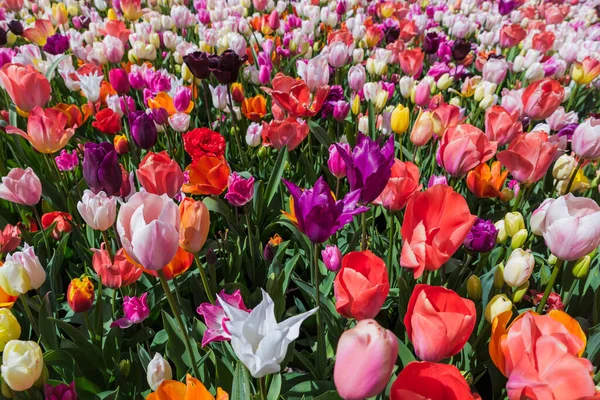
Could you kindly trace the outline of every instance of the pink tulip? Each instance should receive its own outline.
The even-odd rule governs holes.
[[[572,149],[575,154],[584,159],[589,160],[594,160],[600,157],[600,119],[591,118],[580,124],[575,130],[572,139]]]
[[[592,199],[581,197],[576,197],[569,193],[556,199],[543,204],[547,209],[539,228],[550,251],[557,257],[564,260],[576,260],[588,254],[600,245],[600,206]]]
[[[327,163],[330,171],[336,178],[340,179],[346,176],[346,164],[338,152],[336,144],[332,144],[329,148],[329,158]],[[338,143],[338,145],[346,151],[346,152],[350,153],[350,147],[348,143]]]
[[[134,324],[140,323],[146,319],[150,313],[150,311],[147,300],[148,293],[147,292],[138,297],[133,297],[125,296],[123,300],[123,305],[124,317],[116,320],[110,325],[111,328],[116,327],[123,329],[127,328]]]
[[[202,340],[202,346],[205,346],[209,343],[230,340],[231,336],[229,332],[225,327],[225,323],[229,320],[220,302],[217,301],[214,305],[210,303],[203,303],[196,309],[197,313],[203,317],[207,327]],[[239,310],[248,312],[250,311],[245,305],[240,290],[234,291],[231,295],[222,290],[219,295],[219,297],[222,301]]]
[[[40,200],[42,192],[42,186],[39,179],[29,166],[27,169],[15,168],[10,171],[8,175],[2,178],[2,183],[0,183],[0,198],[18,204],[32,206],[37,204]]]
[[[84,220],[92,229],[96,230],[105,231],[111,227],[114,223],[116,218],[116,206],[117,202],[115,197],[107,196],[105,192],[101,191],[95,194],[90,190],[86,189],[82,197],[82,200],[78,202],[77,209]]]
[[[375,320],[367,319],[358,322],[355,327],[344,332],[339,340],[336,352],[336,359],[334,369],[334,382],[339,395],[345,400],[360,400],[375,396],[384,390],[390,379],[398,355],[398,339],[392,332],[381,327]]]
[[[460,124],[447,130],[442,137],[437,155],[439,164],[452,176],[462,176],[480,164],[486,162],[496,154],[497,142],[490,142],[483,132],[477,128],[469,124]]]
[[[252,200],[254,193],[254,184],[255,178],[251,176],[249,179],[245,179],[234,171],[228,178],[228,191],[224,198],[233,206],[240,207]]]
[[[30,113],[28,118],[27,133],[16,127],[10,125],[6,127],[6,132],[10,134],[17,134],[28,140],[35,149],[42,153],[50,154],[58,151],[65,147],[70,139],[75,133],[76,125],[67,129],[68,118],[63,112],[53,108],[44,109],[40,107],[35,107]]]
[[[21,241],[21,234],[20,229],[16,226],[8,224],[0,231],[0,254],[7,254],[16,249],[20,245]]]
[[[79,160],[77,152],[75,150],[69,153],[64,149],[62,149],[59,156],[55,156],[55,161],[58,169],[61,171],[70,171],[75,169],[79,163]]]
[[[558,144],[549,142],[547,133],[541,131],[534,131],[517,136],[509,145],[507,149],[498,153],[497,158],[510,172],[515,179],[520,183],[533,183],[538,181],[545,175],[557,152]]]
[[[5,89],[15,104],[17,108],[26,113],[32,110],[37,106],[44,106],[50,98],[51,87],[48,79],[31,65],[26,66],[19,64],[5,64],[0,71],[0,79]]]
[[[180,219],[178,206],[165,194],[157,195],[143,191],[133,194],[128,202],[121,206],[117,220],[117,229],[124,249],[131,259],[145,268],[154,271],[162,270],[174,257],[179,246],[179,225]]]
[[[321,251],[322,260],[328,270],[334,272],[338,272],[341,267],[342,255],[340,249],[335,245],[327,245],[325,249]]]

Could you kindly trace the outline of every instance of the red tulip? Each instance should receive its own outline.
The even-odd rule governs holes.
[[[531,83],[525,90],[522,95],[522,102],[524,107],[524,111],[527,116],[533,120],[542,120],[547,118],[553,114],[562,102],[565,94],[564,89],[558,81],[548,78]]]
[[[390,396],[390,400],[423,400],[427,399],[438,400],[474,400],[469,386],[460,372],[455,366],[446,364],[439,364],[428,362],[411,362],[403,369],[392,386]]]
[[[396,158],[392,168],[391,175],[386,186],[383,191],[373,203],[381,205],[388,210],[393,211],[398,211],[404,208],[410,197],[413,193],[422,189],[422,185],[419,184],[420,174],[418,167],[411,162],[403,162]]]
[[[490,142],[497,142],[499,147],[509,143],[517,136],[523,133],[523,127],[517,115],[511,115],[506,109],[501,106],[496,105],[487,109],[485,115],[485,134]]]
[[[541,179],[545,174],[554,159],[558,147],[558,143],[549,143],[548,136],[544,131],[535,131],[521,135],[511,142],[508,149],[497,154],[497,158],[511,173],[516,180],[521,183],[534,183]]]
[[[59,240],[62,233],[66,233],[71,232],[72,228],[71,222],[72,218],[70,214],[66,212],[54,211],[43,215],[41,220],[43,229],[45,230],[55,223],[56,224],[52,232],[52,236],[55,240]]]
[[[442,287],[419,284],[416,285],[410,298],[404,321],[408,337],[413,344],[417,355],[421,360],[436,362],[455,355],[462,349],[468,340],[475,326],[477,319],[475,304],[470,300],[462,298],[453,291]]]
[[[342,260],[342,267],[334,281],[334,291],[336,299],[336,310],[342,315],[348,318],[355,318],[359,320],[375,317],[379,312],[387,297],[389,289],[388,273],[384,261],[369,250],[348,253]]]
[[[449,186],[445,185],[435,185],[423,192],[414,193],[408,201],[402,231],[402,236],[404,240],[400,262],[401,266],[414,270],[415,279],[419,278],[425,270],[437,270],[451,257],[462,244],[475,221],[476,216],[470,214],[466,200]]]
[[[483,132],[477,128],[469,124],[460,124],[446,130],[441,140],[437,157],[440,164],[451,176],[462,176],[480,164],[485,162],[494,156],[497,148],[497,144],[489,141]]]
[[[307,85],[303,80],[294,78],[279,73],[272,79],[272,88],[263,88],[272,98],[274,103],[289,113],[290,116],[299,118],[315,116],[320,109],[329,91],[329,86],[319,87],[313,97]]]

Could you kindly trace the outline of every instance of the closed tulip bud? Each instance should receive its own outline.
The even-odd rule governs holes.
[[[392,111],[391,120],[391,127],[393,131],[397,134],[401,134],[405,132],[408,128],[410,120],[410,114],[409,109],[400,104]]]
[[[124,135],[115,135],[113,141],[114,147],[117,154],[122,155],[127,154],[129,151],[129,143],[126,136]]]
[[[555,255],[551,254],[548,258],[548,263],[550,266],[554,266],[557,263],[558,259]]]
[[[153,32],[155,33],[151,33],[149,37],[149,43],[158,50],[160,47],[160,38],[158,34],[159,33]]]
[[[128,360],[121,360],[118,365],[120,372],[127,378],[131,370],[131,362]]]
[[[14,391],[24,391],[30,389],[42,374],[44,367],[42,351],[40,347],[36,342],[32,341],[10,340],[5,347],[2,356],[2,362],[1,371],[3,381]]]
[[[503,278],[504,272],[504,264],[502,263],[497,266],[497,267],[494,272],[493,280],[493,284],[495,288],[500,289],[504,286],[504,276]]]
[[[74,278],[69,285],[67,292],[67,300],[70,307],[74,312],[86,312],[90,310],[93,304],[95,295],[94,290],[94,285],[88,276],[81,278]]]
[[[533,271],[535,264],[535,259],[532,254],[523,250],[524,249],[516,248],[511,254],[504,267],[503,276],[505,283],[514,288],[519,286],[529,279]]]
[[[506,214],[504,220],[505,224],[504,227],[509,238],[516,234],[520,230],[525,228],[524,220],[522,214],[519,212],[511,212]]]
[[[447,73],[445,73],[438,79],[437,84],[437,88],[441,91],[443,91],[447,89],[451,86],[453,82],[453,78]]]
[[[186,198],[181,203],[179,208],[180,212],[179,246],[190,253],[196,253],[201,250],[207,238],[210,225],[210,216],[207,208],[202,201],[196,201],[190,198]]]
[[[500,220],[495,223],[495,227],[496,227],[498,231],[497,242],[498,244],[502,244],[508,239],[508,235],[505,228],[505,222],[504,220]]]
[[[590,268],[591,259],[590,255],[586,255],[578,260],[577,261],[573,267],[572,272],[575,278],[580,279],[586,277]]]
[[[527,229],[521,229],[514,235],[513,236],[511,240],[511,247],[512,249],[516,249],[522,247],[525,243],[528,237],[528,233]]]
[[[322,258],[323,262],[328,270],[333,272],[337,272],[341,268],[341,264],[342,256],[341,252],[337,246],[332,246],[328,245],[321,253]]]
[[[506,202],[510,202],[514,197],[514,192],[512,189],[508,188],[503,188],[501,191],[502,196],[501,197],[502,201]]]
[[[391,376],[397,358],[398,346],[398,339],[392,332],[381,327],[375,320],[367,319],[358,322],[355,327],[344,332],[340,338],[336,352],[336,359],[334,369],[334,382],[339,395],[345,400],[360,400],[375,396],[384,390]]]
[[[400,88],[400,92],[403,98],[407,99],[410,97],[414,87],[415,86],[414,79],[408,76],[403,76],[400,80],[399,85]]]
[[[462,101],[460,97],[452,97],[449,102],[450,105],[455,105],[453,106],[461,107],[462,103]]]
[[[513,290],[512,297],[513,304],[514,303],[519,303],[523,298],[529,289],[530,285],[530,281],[528,280],[521,285]]]
[[[475,301],[479,301],[482,297],[482,286],[481,281],[479,277],[475,275],[471,275],[467,281],[467,293],[469,298]]]
[[[359,95],[356,95],[352,101],[351,110],[354,115],[358,115],[360,111],[361,107],[360,99]]]
[[[0,308],[0,352],[4,351],[4,348],[9,341],[14,340],[19,338],[21,333],[21,328],[18,321],[13,314],[10,309],[6,308]]]
[[[573,156],[566,154],[564,154],[558,158],[553,167],[552,172],[554,179],[561,180],[566,180],[570,178],[573,172],[577,165],[577,162]]]
[[[485,311],[484,315],[487,322],[492,323],[495,317],[504,312],[511,310],[513,305],[510,299],[506,295],[502,294],[498,294],[491,299],[487,305]]]
[[[157,389],[164,380],[172,380],[172,370],[170,364],[164,359],[160,353],[156,353],[154,357],[150,362],[147,367],[147,381],[150,387],[154,391],[158,390]]]

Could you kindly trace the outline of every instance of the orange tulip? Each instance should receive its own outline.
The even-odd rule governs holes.
[[[194,259],[194,255],[186,251],[179,246],[175,255],[171,261],[162,269],[166,279],[169,280],[186,272],[192,264]],[[123,255],[126,257],[127,261],[139,268],[146,273],[155,277],[159,277],[157,271],[153,270],[149,270],[137,263],[128,255],[126,251],[123,251]]]
[[[196,253],[201,250],[207,238],[210,225],[210,215],[208,210],[202,201],[195,201],[190,198],[186,198],[180,203],[180,214],[179,243],[180,247],[191,253]]]
[[[149,98],[148,103],[149,107],[153,109],[158,109],[162,108],[166,110],[170,117],[178,113],[174,105],[174,101],[168,94],[163,92],[159,92],[154,98]],[[192,110],[194,106],[193,102],[190,101],[187,109],[182,112],[189,114]]]
[[[224,157],[203,156],[189,165],[186,169],[189,173],[189,182],[182,187],[182,191],[186,193],[204,195],[219,195],[227,188],[230,169]]]
[[[498,198],[502,199],[501,189],[508,175],[508,170],[501,172],[501,163],[497,161],[494,161],[491,168],[485,163],[481,164],[469,172],[466,179],[467,186],[472,193],[479,198]]]
[[[188,374],[186,376],[186,384],[172,380],[167,380],[163,381],[155,392],[149,394],[146,398],[146,400],[228,400],[229,398],[228,394],[220,388],[217,388],[217,392],[216,397],[212,396],[203,384],[197,379]]]
[[[266,115],[266,100],[263,95],[259,95],[249,98],[245,98],[242,103],[242,113],[250,120],[254,122],[258,121]]]
[[[31,65],[26,66],[19,64],[5,64],[0,71],[0,78],[5,89],[18,109],[25,116],[37,106],[42,107],[47,103],[50,97],[51,87],[48,79]]]
[[[76,127],[67,128],[67,124],[69,119],[67,115],[61,111],[53,108],[44,109],[40,107],[35,107],[30,113],[28,118],[27,133],[16,127],[10,125],[6,127],[6,132],[10,134],[16,134],[29,141],[34,148],[42,153],[51,154],[59,151],[66,146],[70,138],[74,135]]]
[[[50,20],[39,19],[35,21],[33,28],[24,29],[23,36],[25,38],[41,47],[45,45],[48,37],[54,35],[55,29]]]
[[[18,300],[18,296],[12,296],[7,293],[0,287],[0,308],[12,308],[13,304]],[[0,267],[2,264],[2,262],[0,262]]]
[[[592,57],[588,56],[580,63],[576,61],[573,65],[573,69],[571,74],[573,79],[577,84],[584,85],[588,84],[598,76],[600,75],[600,61]]]
[[[58,103],[51,108],[61,112],[67,116],[66,128],[75,128],[81,126],[84,121],[83,115],[79,108],[76,105],[72,104]]]

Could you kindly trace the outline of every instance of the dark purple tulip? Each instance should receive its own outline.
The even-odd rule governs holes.
[[[368,211],[367,207],[357,205],[360,195],[360,191],[355,190],[347,194],[343,200],[336,201],[333,196],[330,188],[323,177],[320,177],[313,188],[302,191],[299,187],[288,181],[284,181],[294,200],[294,212],[297,219],[298,228],[302,232],[314,243],[322,243],[326,241],[334,234],[353,219],[354,215]]]
[[[336,144],[339,154],[346,163],[347,169],[347,176],[351,191],[360,191],[360,200],[362,204],[366,204],[370,203],[378,197],[385,187],[391,175],[391,168],[394,162],[394,137],[392,134],[382,149],[379,144],[367,136],[359,132],[357,139],[357,143],[353,150],[351,155],[344,149],[340,146]]]
[[[428,32],[424,39],[423,46],[423,50],[425,54],[434,54],[438,51],[440,44],[440,39],[439,35],[435,32]]]
[[[504,16],[505,15],[510,14],[516,7],[516,2],[513,0],[499,0],[498,3],[498,9],[500,14]]]
[[[17,20],[13,20],[8,23],[8,28],[11,32],[17,36],[19,36],[23,34],[24,28],[21,22]]]
[[[103,191],[110,196],[118,194],[122,184],[122,173],[117,158],[117,154],[112,144],[107,142],[99,143],[87,142],[84,147],[83,170],[84,178],[90,190],[96,193]]]
[[[471,50],[471,44],[468,42],[462,39],[458,39],[454,41],[452,48],[452,57],[457,61],[462,61],[468,55]]]
[[[400,30],[399,26],[395,25],[389,25],[384,30],[387,44],[388,43],[392,43],[396,41],[399,38],[400,34]]]
[[[209,56],[208,61],[208,66],[210,71],[221,84],[228,85],[237,81],[238,80],[240,67],[244,64],[247,59],[246,55],[240,58],[233,50],[225,50],[220,56],[214,55]]]
[[[50,54],[55,55],[63,54],[65,52],[69,49],[69,41],[68,37],[58,33],[48,37],[46,43],[43,47],[44,51]]]
[[[477,218],[473,226],[467,235],[463,244],[469,250],[477,252],[488,252],[492,250],[496,244],[496,240],[498,233],[498,231],[492,220],[485,220]]]
[[[157,109],[152,109],[150,116],[157,125],[165,125],[168,121],[169,116],[167,111],[163,108],[155,108]]]
[[[209,66],[208,53],[197,51],[183,56],[183,60],[190,70],[190,71],[196,78],[201,79],[206,79],[210,73]]]
[[[558,131],[557,136],[559,137],[566,136],[567,140],[571,140],[575,129],[576,129],[578,125],[577,123],[573,123],[567,125]]]
[[[154,121],[145,111],[141,110],[139,111],[131,112],[129,115],[129,122],[131,134],[136,145],[141,148],[147,150],[153,147],[157,140],[157,129]]]
[[[0,46],[4,47],[7,43],[7,32],[5,29],[1,28],[0,29]]]

